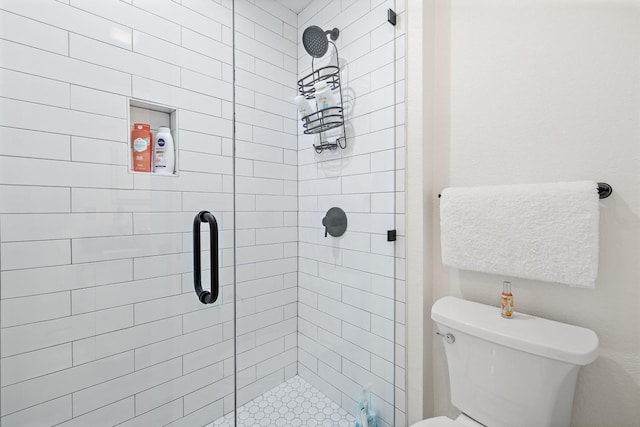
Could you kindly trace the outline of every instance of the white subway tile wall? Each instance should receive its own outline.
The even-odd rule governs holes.
[[[324,29],[340,28],[340,38],[335,42],[339,50],[347,125],[348,146],[346,150],[316,154],[312,146],[318,137],[304,135],[300,125],[298,137],[299,220],[298,374],[352,414],[364,385],[369,386],[373,395],[372,402],[383,426],[405,426],[404,335],[404,172],[404,123],[395,116],[403,116],[404,92],[398,86],[404,87],[404,0],[357,0],[328,2],[316,0],[298,15],[298,41],[308,25],[317,25]],[[327,210],[334,206],[344,209],[348,218],[347,233],[339,238],[325,237],[321,221]],[[302,76],[311,71],[311,58],[300,43],[297,48],[298,74]],[[395,28],[386,21],[389,7],[398,13],[398,24]],[[398,239],[395,243],[387,242],[387,230],[398,229]]]
[[[110,0],[4,0],[0,2],[0,248],[1,425],[5,427],[29,425],[103,426],[204,425],[233,410],[233,223],[232,70],[231,5],[230,1]],[[177,135],[181,171],[178,178],[129,173],[129,98],[169,105],[180,112]],[[211,307],[200,304],[193,292],[191,235],[192,219],[199,210],[211,210],[221,225],[222,299]],[[252,269],[243,275],[257,281],[280,274],[281,289],[297,284],[285,274],[295,274],[295,264],[283,264],[276,273],[259,275],[257,265],[277,261],[285,252],[284,243],[269,235],[261,235],[261,247],[242,256]],[[278,349],[294,364],[286,348],[295,348],[295,341],[284,339],[297,331],[288,321],[279,332],[270,330],[268,341],[253,344]],[[278,370],[268,353],[258,350],[256,358],[245,357],[245,368],[253,368],[263,377]],[[247,179],[278,180],[292,177],[290,170],[276,171],[266,166],[245,168]],[[255,305],[265,314],[277,307],[267,288]],[[239,246],[255,245],[255,225],[248,236],[238,232]],[[255,211],[255,190],[248,200],[240,196],[237,202],[244,210]],[[296,304],[290,293],[273,295],[284,305]],[[274,227],[284,227],[283,210],[274,210]],[[203,267],[209,269],[208,244],[203,244]],[[208,287],[210,272],[204,271],[203,283]],[[281,306],[279,316],[292,315]],[[267,322],[255,319],[262,328]]]
[[[264,1],[236,0],[236,121],[236,190],[238,199],[250,199],[251,203],[245,206],[238,204],[235,224],[238,231],[250,236],[250,245],[237,245],[234,262],[247,273],[237,277],[237,325],[238,347],[237,361],[238,377],[238,404],[242,405],[293,377],[297,371],[297,163],[291,154],[296,152],[297,129],[289,129],[284,123],[296,121],[296,111],[292,101],[296,92],[296,38],[284,30],[296,26],[297,16],[288,9],[278,6],[274,0]],[[284,162],[286,158],[293,158],[293,164]]]

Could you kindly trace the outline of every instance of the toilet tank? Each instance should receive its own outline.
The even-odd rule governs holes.
[[[598,339],[595,333],[591,330],[516,312],[511,320],[501,317],[499,308],[451,297],[443,297],[432,306],[432,318],[436,323],[440,334],[452,334],[454,339],[443,340],[448,364],[452,405],[467,415],[487,427],[504,427],[516,425],[522,427],[570,427],[574,393],[579,368],[597,359]]]

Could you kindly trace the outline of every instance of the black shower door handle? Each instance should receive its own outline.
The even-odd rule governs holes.
[[[195,216],[193,224],[193,248],[194,270],[194,288],[200,302],[204,304],[211,304],[215,303],[219,295],[219,280],[218,239],[218,226],[217,221],[214,215],[207,211],[201,211]],[[210,236],[210,247],[211,291],[204,291],[202,287],[201,280],[202,273],[201,268],[201,261],[200,226],[201,222],[206,222],[209,224]]]

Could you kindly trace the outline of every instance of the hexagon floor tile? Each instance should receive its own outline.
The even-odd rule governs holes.
[[[353,427],[355,423],[355,418],[299,376],[296,376],[240,407],[238,411],[238,427],[273,426],[280,426],[284,427],[299,426]],[[208,427],[234,427],[233,412],[217,420]]]

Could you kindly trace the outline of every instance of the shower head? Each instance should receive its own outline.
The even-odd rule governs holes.
[[[319,58],[323,56],[327,53],[328,45],[327,35],[329,35],[332,41],[338,40],[339,35],[339,31],[336,27],[332,30],[324,31],[319,26],[312,25],[305,29],[302,36],[304,49],[314,58]]]

